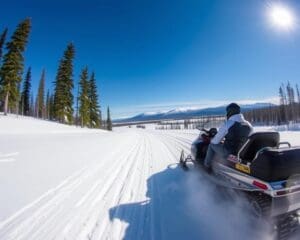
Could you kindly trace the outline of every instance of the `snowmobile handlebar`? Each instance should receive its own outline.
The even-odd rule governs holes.
[[[209,130],[208,130],[204,128],[203,128],[200,130],[208,134],[209,134]]]
[[[211,138],[215,136],[217,134],[217,130],[216,128],[212,128],[208,129],[197,127],[198,130],[202,132],[209,137],[211,137]]]
[[[200,131],[204,132],[208,134],[209,132],[209,130],[204,128],[198,127],[195,128],[198,129]]]

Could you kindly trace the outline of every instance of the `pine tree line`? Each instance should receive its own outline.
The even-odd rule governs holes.
[[[288,82],[286,85],[282,84],[279,88],[279,106],[270,105],[270,106],[266,108],[256,109],[249,111],[245,113],[245,117],[250,121],[257,124],[278,125],[290,123],[300,122],[300,96],[299,87],[297,83],[294,87]]]
[[[106,121],[102,121],[101,111],[95,75],[94,71],[89,75],[87,66],[82,70],[78,84],[79,86],[76,99],[76,114],[74,117],[74,98],[73,93],[74,89],[73,68],[73,63],[75,55],[75,48],[72,42],[68,44],[60,60],[54,84],[54,89],[53,93],[48,89],[46,94],[46,69],[42,71],[36,96],[35,98],[32,92],[32,79],[31,66],[27,70],[22,84],[22,79],[24,64],[24,53],[28,40],[31,27],[31,23],[30,19],[26,19],[18,25],[9,42],[5,42],[8,30],[7,27],[0,35],[0,111],[3,111],[5,115],[12,113],[60,122],[60,123],[80,125],[82,127],[112,129],[112,125],[109,107]]]

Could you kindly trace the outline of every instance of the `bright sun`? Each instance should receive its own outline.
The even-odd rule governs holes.
[[[282,5],[276,4],[277,5],[273,4],[275,5],[270,6],[269,11],[269,18],[273,26],[281,30],[291,30],[295,25],[295,18],[293,12],[287,7]]]

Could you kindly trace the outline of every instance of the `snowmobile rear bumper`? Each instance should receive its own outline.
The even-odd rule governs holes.
[[[295,212],[300,214],[300,192],[299,192],[285,196],[279,197],[274,197],[272,203],[272,216],[276,216],[281,215],[287,213]]]

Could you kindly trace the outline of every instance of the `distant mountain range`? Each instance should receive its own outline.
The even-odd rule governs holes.
[[[218,115],[224,115],[226,111],[226,105],[222,105],[224,106],[219,106],[217,107],[193,109],[183,108],[174,109],[169,111],[161,112],[152,112],[139,114],[130,118],[120,119],[115,120],[112,122],[118,123],[131,122],[152,121],[156,120],[179,119],[185,119],[197,117],[201,116]],[[254,109],[265,108],[265,107],[274,106],[274,104],[268,103],[257,103],[253,104],[249,104],[241,105],[240,104],[242,111],[246,111]]]

